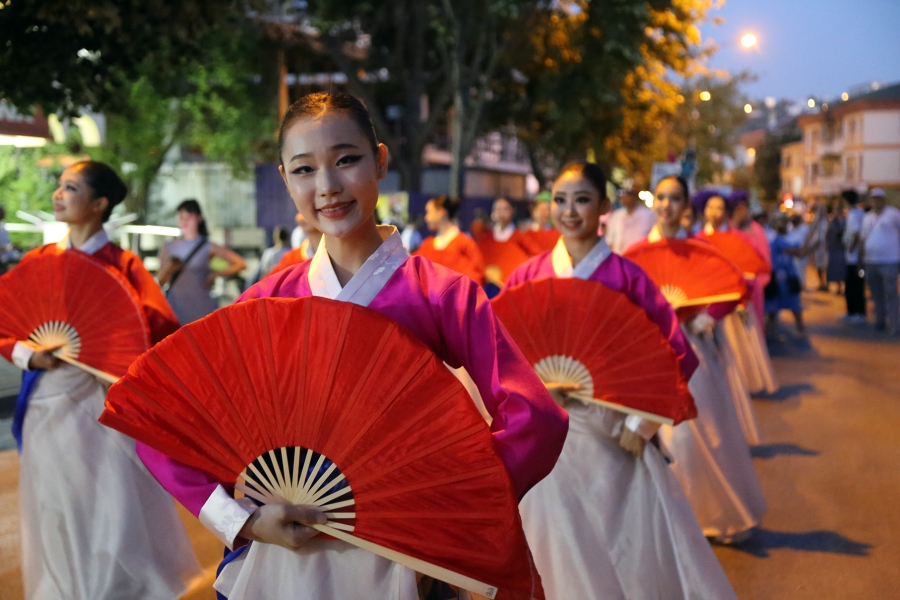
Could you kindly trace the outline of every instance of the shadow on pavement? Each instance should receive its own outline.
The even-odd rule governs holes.
[[[770,550],[785,549],[809,552],[819,552],[863,557],[868,555],[873,545],[852,540],[834,531],[780,532],[757,528],[753,530],[751,539],[743,543],[729,546],[735,550],[746,553],[759,558],[770,558]]]
[[[774,394],[762,394],[754,395],[752,399],[757,400],[779,402],[783,402],[789,400],[798,395],[814,391],[815,387],[811,383],[805,382],[789,384],[782,385]]]
[[[816,450],[805,448],[792,443],[777,443],[773,444],[767,444],[751,447],[751,454],[753,458],[768,459],[778,456],[817,456],[821,453]]]

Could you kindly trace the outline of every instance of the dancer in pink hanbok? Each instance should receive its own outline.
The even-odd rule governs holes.
[[[656,445],[648,443],[658,430],[654,423],[607,408],[554,394],[570,415],[570,431],[555,469],[526,496],[520,506],[524,527],[549,600],[576,598],[664,600],[735,597],[728,580],[710,548],[678,482]],[[553,185],[553,220],[562,235],[553,250],[537,255],[511,274],[507,287],[542,278],[578,278],[597,282],[625,294],[635,304],[643,308],[674,349],[686,379],[697,368],[697,359],[680,329],[675,313],[643,271],[630,261],[612,253],[605,240],[597,234],[600,215],[609,210],[605,176],[597,165],[578,162],[565,167]]]
[[[495,317],[486,297],[476,282],[420,257],[409,257],[395,228],[377,226],[373,217],[378,195],[378,182],[387,172],[387,148],[377,142],[367,110],[356,98],[342,93],[308,95],[291,106],[281,123],[280,140],[283,179],[300,213],[324,234],[312,260],[288,268],[254,285],[240,299],[319,296],[369,307],[405,326],[452,367],[464,367],[473,379],[492,421],[493,440],[520,497],[550,472],[562,448],[567,430],[567,416],[556,404]],[[341,541],[318,539],[307,525],[325,521],[313,507],[268,505],[258,507],[247,499],[236,500],[214,480],[145,446],[139,446],[141,458],[161,483],[231,549],[250,548],[230,554],[217,579],[215,589],[230,599],[363,600],[417,600],[416,572]]]
[[[710,313],[716,315],[721,307],[714,306],[683,323],[682,328],[699,360],[699,366],[688,383],[698,410],[698,417],[675,427],[662,426],[661,437],[675,459],[673,467],[706,537],[715,537],[720,543],[736,543],[748,538],[766,510],[766,505],[737,413],[723,358],[712,337],[716,320]],[[688,201],[688,184],[681,178],[672,176],[662,179],[656,186],[654,207],[659,220],[647,239],[651,242],[667,239],[684,239],[689,237],[681,225],[681,217]]]

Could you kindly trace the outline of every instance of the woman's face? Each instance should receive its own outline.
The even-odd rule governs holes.
[[[288,190],[298,210],[311,226],[327,235],[339,238],[349,236],[363,224],[372,221],[378,197],[378,181],[386,176],[388,160],[386,146],[379,144],[377,155],[372,150],[370,142],[352,119],[339,112],[330,112],[318,117],[304,117],[294,123],[286,132],[280,169]]]
[[[433,232],[437,232],[444,221],[448,216],[446,209],[438,206],[434,201],[430,200],[426,204],[424,219],[429,230]]]
[[[495,201],[492,207],[491,221],[503,228],[509,225],[512,221],[514,212],[511,203],[505,199],[502,198]]]
[[[65,170],[60,177],[58,187],[52,195],[54,213],[56,220],[74,225],[88,224],[95,221],[102,222],[104,212],[109,204],[105,197],[96,198],[94,191],[82,176],[80,167],[76,165]]]
[[[203,219],[203,217],[194,213],[184,210],[179,210],[177,214],[179,228],[182,232],[183,236],[191,238],[198,236],[199,226]]]
[[[657,217],[657,223],[670,229],[677,229],[680,225],[680,221],[686,205],[687,199],[680,184],[675,179],[665,179],[657,185],[655,196],[654,207]]]
[[[587,239],[598,235],[600,217],[608,211],[610,203],[608,199],[602,198],[600,193],[595,186],[580,173],[571,171],[563,174],[554,183],[552,192],[553,198],[551,211],[554,224],[564,237],[575,239]]]
[[[726,211],[725,202],[723,198],[716,196],[709,199],[704,210],[704,215],[708,223],[717,229],[723,224],[726,218]]]
[[[551,216],[551,208],[549,203],[543,201],[537,203],[534,208],[532,214],[532,218],[535,224],[536,224],[543,228],[549,225]]]

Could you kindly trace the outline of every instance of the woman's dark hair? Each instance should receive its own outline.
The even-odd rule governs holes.
[[[856,191],[851,189],[852,190],[846,190],[841,193],[842,198],[849,204],[854,207],[859,201],[859,195]]]
[[[113,169],[105,163],[93,161],[81,161],[74,164],[88,185],[94,191],[94,198],[106,197],[108,205],[102,216],[103,223],[108,221],[114,208],[123,201],[127,194],[128,190],[127,186]]]
[[[605,173],[599,165],[582,160],[578,160],[569,163],[563,167],[554,180],[555,181],[567,173],[574,173],[579,174],[590,182],[598,191],[601,201],[607,198],[606,188],[607,180]]]
[[[686,202],[689,202],[690,198],[689,187],[688,183],[686,179],[680,176],[674,175],[669,175],[664,177],[657,182],[656,187],[658,188],[660,184],[664,181],[669,180],[675,180],[679,184],[682,189]]]
[[[285,243],[289,241],[289,233],[287,229],[283,227],[278,226],[273,229],[273,239]]]
[[[176,213],[183,211],[200,217],[198,225],[198,235],[202,237],[208,237],[209,235],[207,226],[199,202],[195,199],[186,199],[177,206]]]
[[[285,113],[282,119],[278,134],[279,157],[281,157],[286,131],[297,121],[306,117],[318,117],[333,111],[340,111],[346,113],[357,125],[370,143],[373,152],[377,157],[378,149],[378,142],[369,112],[363,103],[354,96],[341,92],[318,92],[304,96],[292,104]]]
[[[436,208],[446,210],[447,212],[448,219],[453,220],[458,213],[461,206],[460,200],[448,197],[447,195],[441,195],[428,200],[428,202],[432,202]]]

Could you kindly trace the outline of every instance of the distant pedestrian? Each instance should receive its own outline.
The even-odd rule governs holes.
[[[656,215],[638,196],[640,189],[633,180],[625,180],[617,195],[623,207],[614,210],[609,217],[606,229],[606,240],[613,252],[621,254],[631,245],[645,238],[656,223]]]
[[[188,198],[177,207],[178,225],[182,232],[182,237],[166,244],[160,251],[160,267],[158,278],[160,285],[167,286],[167,298],[180,323],[184,325],[201,318],[218,308],[217,302],[209,292],[217,277],[229,277],[238,273],[247,266],[241,256],[229,249],[209,241],[207,226],[198,201]],[[211,271],[210,260],[214,255],[228,262],[228,267],[221,271]]]
[[[827,233],[828,227],[827,208],[825,204],[821,201],[815,205],[814,211],[815,216],[811,225],[811,236],[814,248],[813,255],[813,261],[819,282],[818,291],[828,291],[827,275],[826,275],[829,257],[827,245]]]
[[[900,307],[898,307],[898,270],[900,270],[900,209],[886,205],[884,189],[874,188],[869,194],[872,210],[864,218],[861,230],[861,253],[875,310],[875,329],[885,330],[892,334],[896,334],[900,328]]]
[[[4,222],[5,218],[5,208],[0,205],[0,274],[3,274],[7,268],[7,256],[11,254],[13,248],[10,237],[5,228]]]
[[[850,323],[866,323],[865,281],[863,267],[859,259],[860,237],[864,215],[863,209],[858,206],[859,196],[855,190],[847,190],[841,194],[848,208],[843,241],[846,262],[845,293],[847,313],[841,320]]]
[[[280,261],[285,254],[290,250],[289,243],[289,235],[286,229],[280,226],[273,229],[273,246],[264,250],[260,260],[260,279],[268,275],[271,271]]]
[[[770,329],[775,327],[779,314],[783,309],[791,311],[795,319],[798,333],[805,334],[800,296],[802,285],[798,275],[794,258],[804,256],[806,252],[800,239],[789,234],[789,218],[785,213],[777,212],[771,220],[776,237],[771,241],[772,278],[765,290],[765,309]]]
[[[838,203],[830,206],[829,211],[829,220],[826,235],[826,246],[828,253],[828,258],[826,276],[828,285],[832,283],[837,284],[836,293],[843,295],[846,276],[846,262],[843,244],[843,236],[845,228],[845,219],[842,205]]]

